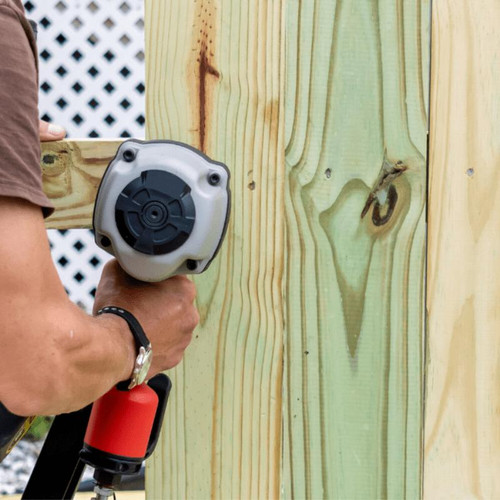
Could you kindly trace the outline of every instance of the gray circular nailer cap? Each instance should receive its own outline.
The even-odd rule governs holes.
[[[169,253],[182,246],[192,232],[196,217],[196,212],[191,193],[191,188],[181,179],[172,173],[159,170],[149,170],[143,172],[126,186],[118,197],[115,208],[115,216],[118,229],[124,240],[133,248],[139,252],[149,255],[161,255]]]

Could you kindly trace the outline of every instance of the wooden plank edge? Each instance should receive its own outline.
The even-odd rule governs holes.
[[[41,162],[43,186],[45,192],[55,207],[55,213],[46,220],[46,228],[51,229],[63,229],[90,228],[92,224],[92,217],[94,202],[100,182],[106,168],[115,155],[118,148],[123,141],[119,139],[111,140],[80,139],[43,143],[42,147]]]

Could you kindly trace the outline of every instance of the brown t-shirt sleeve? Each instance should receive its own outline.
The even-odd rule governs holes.
[[[45,217],[53,213],[53,207],[43,191],[40,161],[39,123],[38,118],[38,83],[36,50],[32,32],[18,2],[14,0],[0,0],[0,196],[5,196],[22,198],[42,207]]]

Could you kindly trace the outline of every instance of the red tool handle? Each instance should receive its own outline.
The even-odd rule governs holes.
[[[131,390],[121,391],[115,387],[94,403],[84,441],[86,445],[105,453],[123,457],[144,459],[148,446],[158,405],[158,397],[155,391],[145,384]]]
[[[96,469],[94,476],[98,483],[113,487],[118,484],[122,475],[136,474],[140,469],[143,461],[151,455],[159,438],[167,402],[171,387],[171,381],[166,375],[162,374],[156,376],[147,383],[130,390],[122,390],[115,387],[94,403],[84,440],[83,448],[80,452],[80,460]]]

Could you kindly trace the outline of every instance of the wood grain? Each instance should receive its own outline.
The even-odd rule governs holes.
[[[122,141],[118,140],[105,141],[101,140],[67,140],[58,142],[43,143],[41,161],[44,191],[57,209],[54,213],[46,222],[47,228],[55,229],[88,228],[92,227],[92,216],[95,199],[102,176],[106,168],[115,155],[118,148]]]
[[[368,3],[317,0],[313,3],[289,0],[285,17],[284,1],[149,0],[147,4],[148,58],[148,137],[186,141],[232,167],[235,208],[227,241],[211,271],[197,281],[202,324],[185,362],[174,374],[174,388],[163,440],[148,468],[148,498],[418,498],[421,493],[422,428],[423,304],[425,264],[425,185],[429,19],[429,0]],[[433,58],[430,168],[428,324],[424,476],[424,498],[495,498],[499,492],[500,434],[498,387],[499,329],[497,271],[499,213],[498,74],[500,7],[493,1],[439,0],[433,6]],[[43,145],[42,165],[45,190],[57,208],[46,226],[56,228],[90,227],[94,200],[101,176],[122,141],[66,141]]]
[[[455,498],[498,498],[500,493],[500,362],[500,285],[500,237],[500,131],[499,108],[500,6],[495,0],[483,0],[476,2],[441,0],[433,4],[432,88],[430,150],[429,252],[428,307],[428,359],[426,393],[424,497],[428,499]]]
[[[423,379],[426,173],[426,143],[429,65],[429,1],[346,2],[323,0],[312,2],[288,1],[287,27],[286,108],[286,215],[287,227],[285,383],[286,408],[284,450],[284,496],[288,498],[391,499],[419,498],[421,487],[421,448]]]
[[[282,281],[284,257],[284,123],[283,106],[284,2],[260,0],[147,0],[146,5],[147,61],[147,137],[182,141],[204,150],[209,156],[228,165],[232,173],[233,211],[227,236],[221,253],[205,276],[196,280],[201,324],[182,364],[172,374],[174,388],[167,412],[163,437],[154,456],[147,465],[147,497],[151,499],[184,498],[277,498],[280,494],[283,338],[283,314]]]

